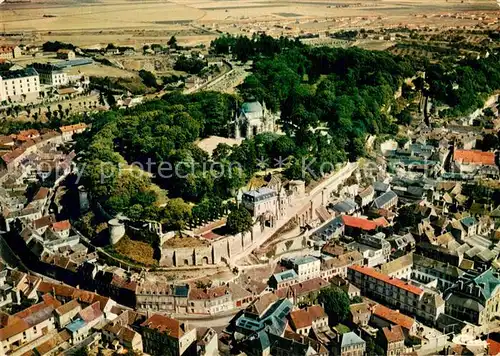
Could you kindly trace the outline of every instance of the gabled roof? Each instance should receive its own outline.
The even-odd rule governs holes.
[[[476,164],[481,165],[495,165],[495,152],[485,152],[477,150],[455,150],[453,157],[455,161],[462,163]]]
[[[303,309],[299,309],[294,311],[290,313],[290,319],[296,330],[302,328],[311,326],[315,321],[319,319],[326,318],[327,316],[322,306],[316,305]]]
[[[365,341],[355,333],[353,332],[349,332],[342,335],[341,347],[343,348],[346,347],[350,347],[365,344]]]
[[[79,317],[80,315],[81,319],[88,323],[95,320],[99,318],[104,315],[103,314],[101,310],[99,302],[95,302],[89,306],[79,312]]]
[[[51,229],[56,232],[58,232],[68,230],[71,228],[71,224],[70,224],[69,220],[62,220],[64,221],[55,222],[52,224]]]
[[[57,308],[56,308],[55,312],[59,315],[63,315],[70,312],[71,311],[81,307],[77,300],[75,299],[71,301]]]
[[[373,186],[370,185],[365,189],[359,193],[357,194],[362,198],[364,198],[372,194],[374,194],[374,190]]]
[[[384,192],[388,190],[389,188],[389,184],[384,183],[379,181],[376,181],[373,185],[374,190],[380,192]]]
[[[47,215],[33,221],[33,225],[36,230],[40,229],[41,228],[50,226],[55,221],[55,217],[52,215]]]
[[[367,231],[374,230],[377,228],[377,224],[374,222],[367,219],[356,217],[345,215],[343,215],[342,218],[344,225],[350,227],[354,228],[358,228]]]
[[[289,287],[292,291],[295,296],[301,296],[309,293],[314,291],[318,291],[322,289],[327,287],[329,284],[327,281],[321,278],[313,278],[293,285]]]
[[[392,199],[397,198],[397,194],[393,191],[391,190],[386,192],[374,200],[374,205],[376,208],[380,208],[385,207],[383,206],[392,200]]]
[[[411,330],[415,322],[416,321],[412,318],[399,312],[386,307],[380,304],[373,307],[372,313],[376,316],[389,322],[395,325],[399,325],[407,330]]]
[[[389,327],[384,327],[382,330],[384,336],[388,343],[404,341],[405,339],[404,333],[403,330],[400,325],[392,325]]]
[[[41,187],[33,198],[33,201],[40,200],[47,198],[48,195],[50,191],[48,188],[42,187]]]
[[[165,316],[158,314],[154,314],[144,322],[140,325],[142,327],[156,330],[161,333],[164,333],[177,339],[178,339],[184,335],[183,325],[178,320]]]
[[[377,271],[376,269],[370,267],[366,267],[357,265],[353,265],[348,268],[362,274],[381,281],[388,284],[411,293],[419,296],[423,294],[423,290],[416,286],[403,281],[397,278],[391,277],[387,275]]]
[[[280,298],[273,293],[268,293],[261,296],[249,305],[246,310],[248,312],[254,314],[258,316],[262,315],[269,307],[271,305]]]
[[[61,126],[60,129],[61,132],[70,132],[78,130],[82,130],[87,128],[87,125],[84,123],[76,123],[78,124],[63,126]]]
[[[399,271],[399,270],[413,266],[413,253],[409,253],[396,259],[386,263],[381,266],[381,272],[385,274],[390,275]]]

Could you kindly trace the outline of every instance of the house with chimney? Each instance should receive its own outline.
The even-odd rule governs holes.
[[[196,328],[189,327],[188,324],[166,316],[158,314],[154,314],[140,325],[141,333],[143,337],[143,344],[144,352],[153,356],[176,356],[196,354]]]

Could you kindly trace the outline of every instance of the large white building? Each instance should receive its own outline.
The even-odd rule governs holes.
[[[278,202],[278,197],[276,191],[266,187],[265,187],[245,192],[242,197],[242,203],[245,208],[249,210],[254,218],[258,217],[262,215],[269,214],[276,216],[277,214]]]
[[[39,76],[36,70],[31,68],[21,70],[11,71],[0,73],[0,102],[11,100],[13,101],[30,100],[36,99],[39,95],[40,85]]]
[[[38,72],[40,81],[41,83],[56,87],[63,86],[67,85],[69,83],[69,79],[67,75],[63,70],[63,69],[56,65],[52,64],[34,63],[33,68]]]

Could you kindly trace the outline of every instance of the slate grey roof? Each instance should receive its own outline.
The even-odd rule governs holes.
[[[357,209],[358,205],[351,199],[344,199],[346,200],[334,204],[332,208],[336,211],[340,213],[347,213],[351,211],[352,210]]]
[[[373,185],[374,190],[377,192],[385,192],[389,189],[389,185],[385,183],[377,181]]]
[[[391,200],[396,197],[397,197],[397,194],[393,191],[388,191],[380,196],[374,200],[374,206],[377,208],[381,208]]]
[[[263,187],[258,189],[249,191],[243,193],[243,200],[244,200],[252,202],[256,202],[270,198],[275,196],[278,194],[273,190],[267,187]]]
[[[0,73],[0,77],[5,80],[5,79],[9,79],[22,78],[32,76],[36,76],[38,75],[37,71],[33,68],[29,67],[29,68],[18,70],[12,71],[8,71]]]
[[[365,341],[355,333],[353,332],[349,332],[342,335],[342,339],[341,346],[342,348],[352,346],[363,344],[365,344]]]

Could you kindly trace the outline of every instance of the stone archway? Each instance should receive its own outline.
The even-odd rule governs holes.
[[[205,255],[202,259],[202,265],[208,265],[209,263],[209,258],[206,256]]]

